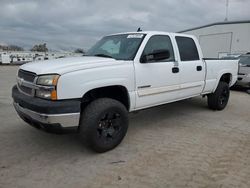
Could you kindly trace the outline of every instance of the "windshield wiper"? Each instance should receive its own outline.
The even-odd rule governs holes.
[[[114,57],[104,54],[96,54],[93,56],[104,57],[108,58],[112,58]]]

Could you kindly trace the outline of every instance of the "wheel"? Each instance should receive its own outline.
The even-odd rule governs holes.
[[[83,112],[81,116],[80,127],[80,136],[88,147],[93,150],[100,153],[108,151],[114,148],[120,144],[126,134],[128,127],[128,114],[127,110],[123,104],[116,100],[108,98],[101,98],[95,100],[88,105]]]
[[[223,110],[226,106],[228,102],[230,94],[230,92],[229,85],[225,82],[219,82],[219,83],[214,93],[208,95],[208,106],[210,109],[217,110]]]

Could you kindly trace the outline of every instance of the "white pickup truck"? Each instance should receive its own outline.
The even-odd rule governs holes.
[[[12,90],[12,95],[16,111],[23,120],[32,126],[49,131],[54,131],[72,129],[79,132],[80,136],[89,147],[97,152],[104,152],[112,149],[120,143],[126,134],[128,126],[128,112],[135,111],[200,95],[208,97],[208,107],[214,110],[223,110],[227,104],[229,97],[229,89],[237,80],[238,60],[228,60],[204,59],[198,41],[194,36],[174,33],[156,32],[150,32],[137,32],[123,33],[106,36],[99,41],[82,57],[69,58],[24,64],[19,68],[17,76],[17,83]]]

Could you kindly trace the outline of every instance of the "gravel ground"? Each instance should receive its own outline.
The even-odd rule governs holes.
[[[77,135],[73,134],[67,135],[53,135],[32,128],[19,119],[12,106],[11,93],[11,88],[14,84],[17,67],[13,66],[0,66],[0,119],[1,123],[0,130],[0,188],[18,187],[22,188],[33,187],[41,188],[97,187],[130,187],[134,188],[147,187],[202,187],[212,188],[219,187],[232,188],[239,187],[250,188],[250,95],[244,92],[232,91],[229,104],[224,111],[217,112],[207,109],[206,100],[199,97],[146,110],[130,115],[130,125],[128,133],[121,145],[109,152],[102,154],[96,154],[83,147]]]

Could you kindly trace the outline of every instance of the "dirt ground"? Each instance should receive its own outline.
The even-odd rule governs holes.
[[[146,110],[130,115],[130,126],[127,134],[122,144],[112,151],[102,154],[96,154],[84,148],[76,134],[65,135],[53,135],[35,129],[29,126],[19,118],[12,107],[11,88],[15,83],[15,78],[17,67],[11,66],[0,66],[0,184],[0,188],[33,188],[53,188],[104,187],[108,188],[113,187],[150,188],[154,187],[173,188],[179,187],[234,188],[238,187],[245,188],[250,188],[250,95],[244,92],[232,91],[229,104],[225,110],[219,112],[208,110],[206,103],[206,98],[199,97]]]

